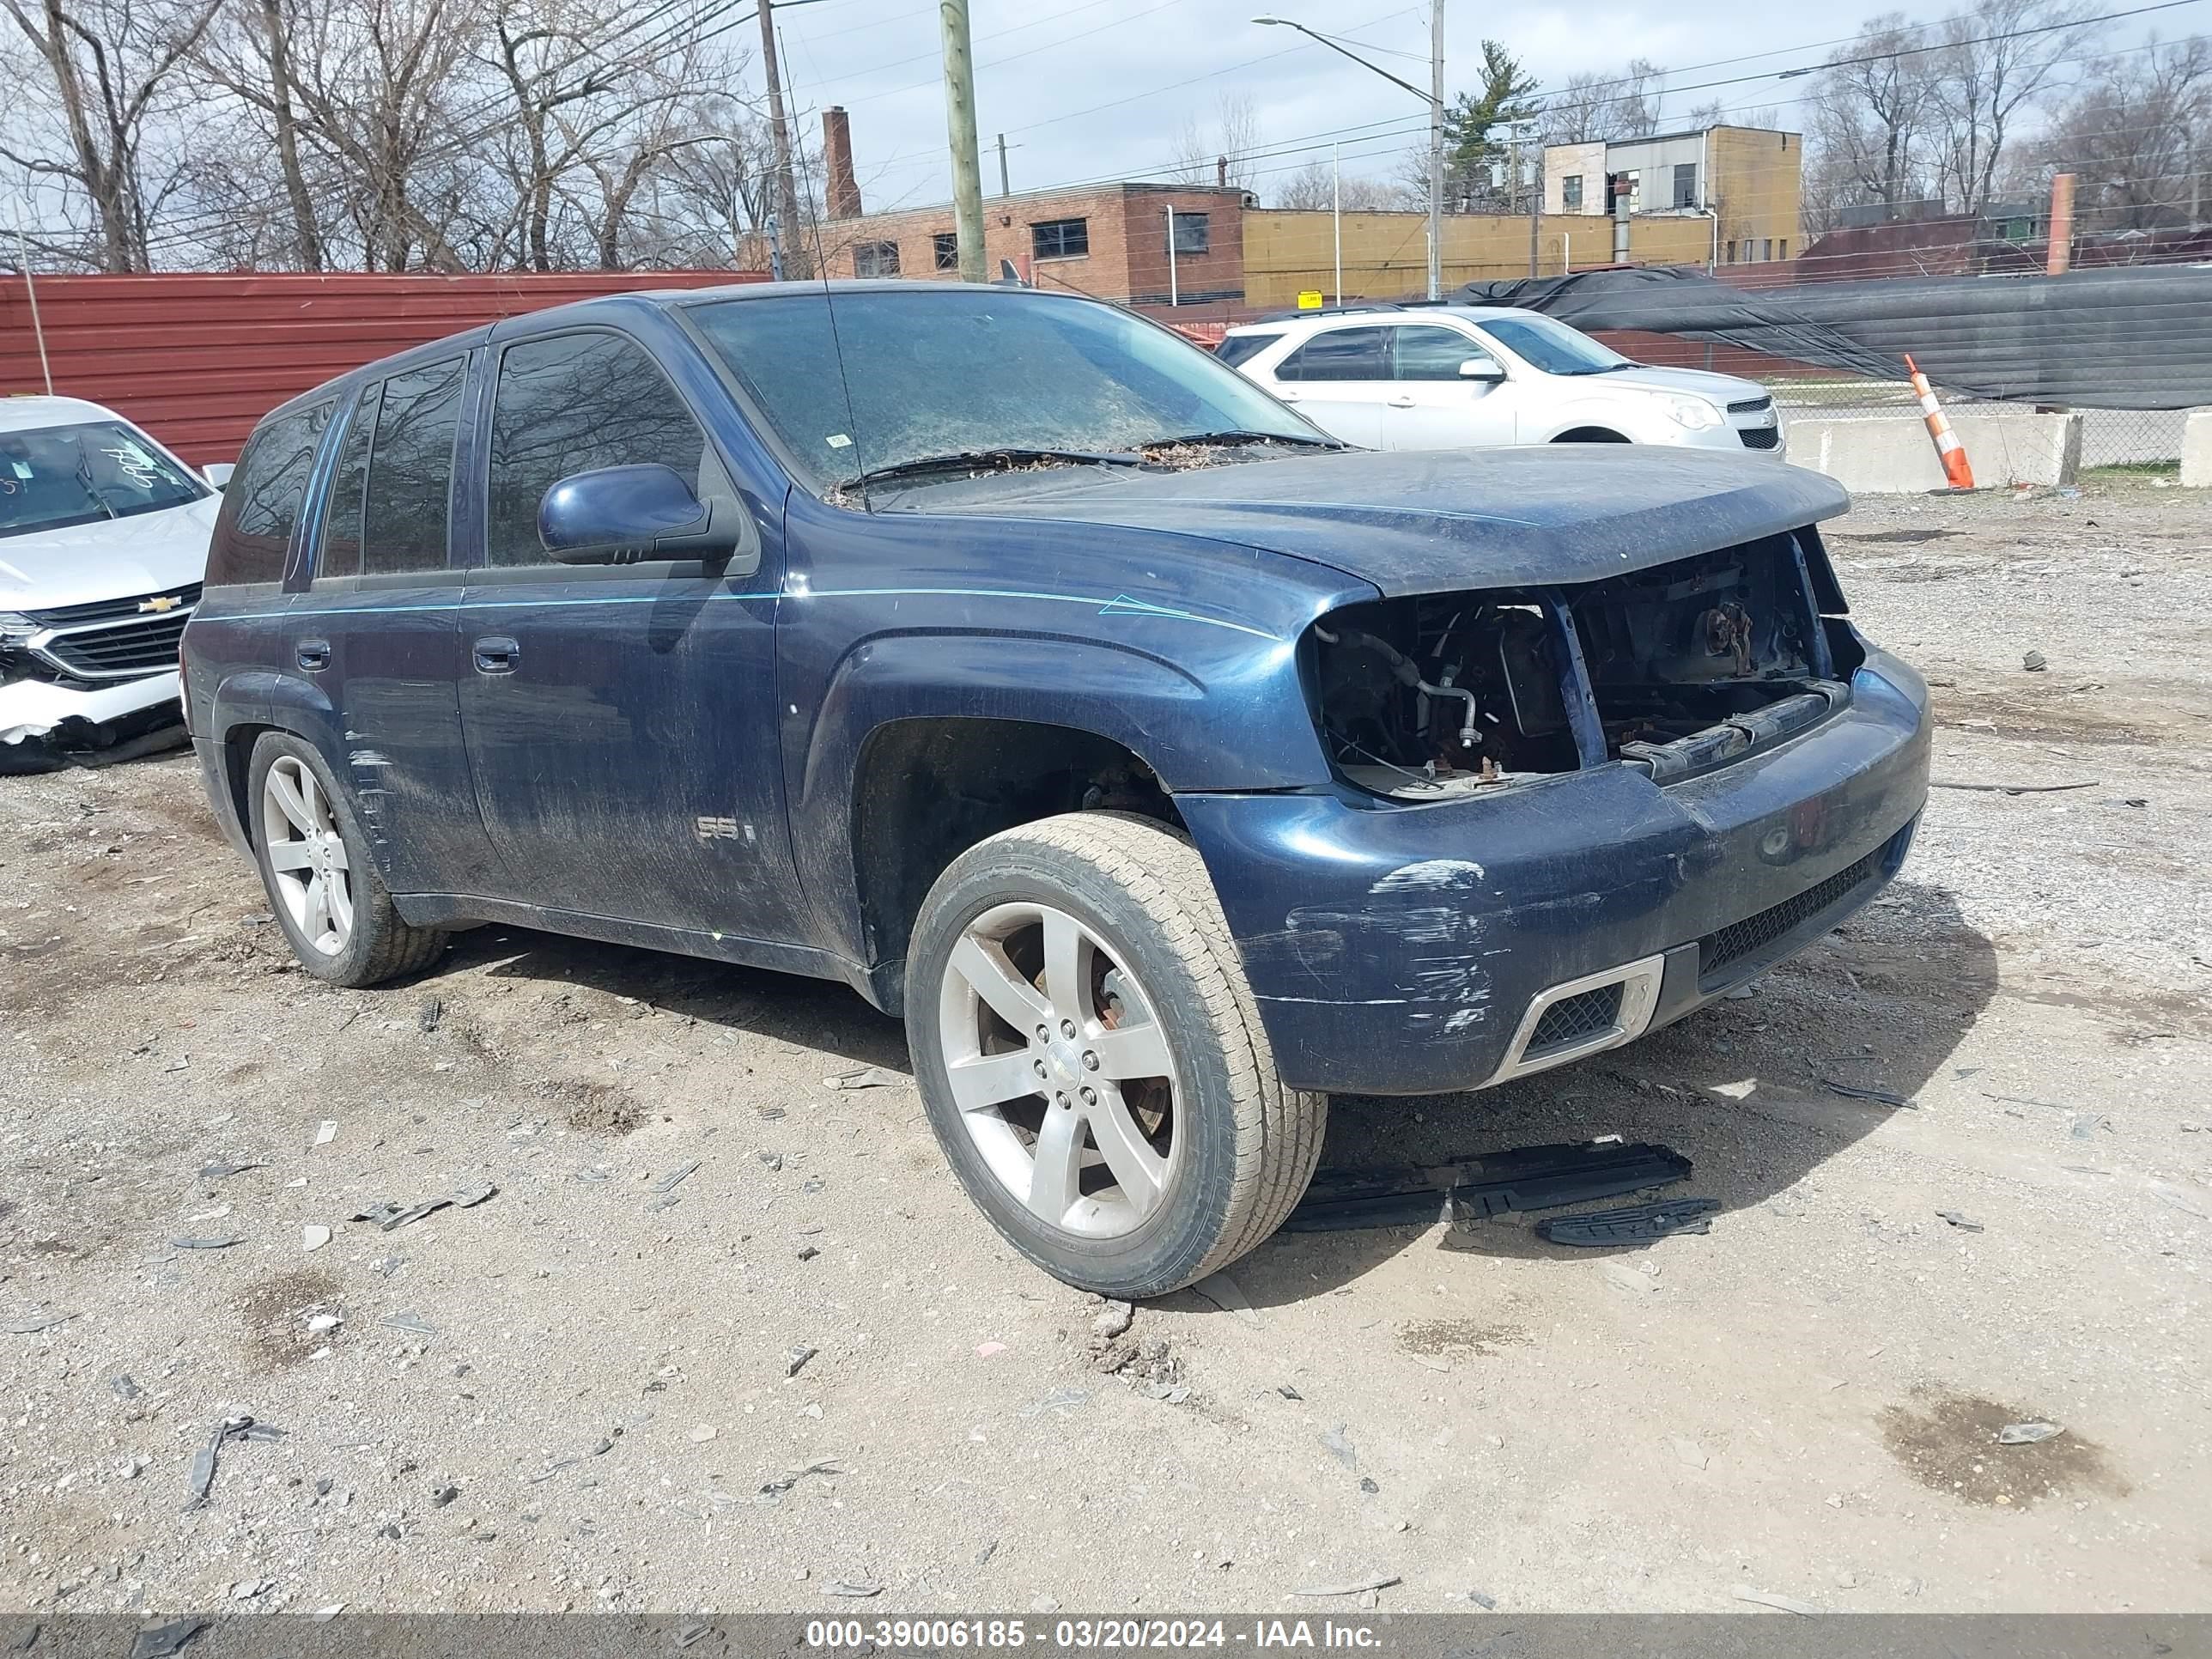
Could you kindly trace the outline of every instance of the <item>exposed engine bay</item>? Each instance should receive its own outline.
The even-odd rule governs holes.
[[[1309,678],[1326,747],[1340,777],[1370,792],[1406,799],[1440,799],[1611,761],[1627,761],[1664,781],[1699,773],[1816,723],[1849,696],[1837,657],[1850,632],[1819,615],[1793,538],[1781,535],[1592,583],[1560,587],[1422,595],[1351,606],[1320,619],[1308,632]]]

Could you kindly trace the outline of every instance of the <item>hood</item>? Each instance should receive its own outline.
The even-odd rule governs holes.
[[[1727,404],[1770,397],[1767,388],[1751,380],[1712,372],[1638,364],[1634,368],[1590,378],[1595,384],[1638,390],[1689,394],[1706,398],[1724,408]]]
[[[56,529],[0,538],[0,611],[43,610],[162,592],[203,580],[213,527],[222,503],[218,494],[179,507]]]
[[[1032,487],[1006,494],[1006,476],[913,493],[900,509],[1137,528],[1206,538],[1303,558],[1367,580],[1388,597],[1469,587],[1586,582],[1799,527],[1844,512],[1850,501],[1841,486],[1810,471],[1720,452],[1652,446],[1537,446],[1427,452],[1336,452],[1173,472],[1076,470],[1011,476]]]

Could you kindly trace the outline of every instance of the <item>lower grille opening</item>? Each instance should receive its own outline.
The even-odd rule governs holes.
[[[1725,974],[1729,968],[1760,955],[1813,918],[1844,898],[1879,872],[1886,849],[1879,849],[1798,895],[1703,938],[1699,942],[1700,984]]]
[[[1618,1021],[1623,991],[1622,984],[1616,982],[1562,999],[1548,1006],[1540,1017],[1522,1053],[1529,1057],[1608,1032]]]
[[[1737,428],[1741,445],[1748,449],[1767,451],[1776,448],[1779,443],[1780,433],[1778,427]]]

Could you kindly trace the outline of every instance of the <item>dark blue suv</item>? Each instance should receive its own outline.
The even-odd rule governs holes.
[[[1162,1293],[1264,1240],[1301,1196],[1321,1148],[1327,1093],[1472,1090],[1623,1044],[1759,972],[1862,905],[1899,866],[1927,787],[1923,683],[1853,629],[1815,526],[1847,501],[1815,474],[1702,452],[1582,447],[1385,454],[1350,451],[1177,337],[1110,305],[1017,289],[897,282],[633,295],[519,318],[370,365],[275,410],[245,449],[184,646],[189,718],[211,800],[310,971],[356,987],[428,967],[449,930],[486,919],[842,980],[907,1023],[919,1088],[951,1164],[995,1225],[1054,1273],[1117,1296]]]

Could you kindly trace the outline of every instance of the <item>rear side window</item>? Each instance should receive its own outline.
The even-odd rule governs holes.
[[[652,357],[637,343],[617,335],[595,332],[564,335],[517,343],[502,354],[495,394],[489,484],[488,562],[495,567],[550,563],[538,534],[539,502],[551,485],[576,473],[609,466],[655,463],[669,466],[698,492],[707,443],[703,431]]]
[[[223,508],[211,543],[206,580],[210,586],[279,582],[283,575],[291,538],[299,520],[316,451],[336,405],[334,398],[283,414],[264,423],[250,439],[225,495]]]
[[[1470,360],[1492,361],[1489,352],[1455,330],[1436,325],[1400,326],[1393,330],[1393,378],[1399,380],[1457,380],[1462,365]]]
[[[363,510],[373,436],[383,387],[374,384],[363,392],[349,425],[331,480],[314,571],[316,580],[360,574]]]
[[[1225,364],[1234,367],[1248,361],[1282,337],[1279,332],[1225,336],[1214,352],[1218,359]]]
[[[465,358],[456,358],[393,375],[382,382],[374,416],[362,507],[361,554],[362,574],[375,574],[443,568],[447,562],[447,529],[455,446],[466,366]]]
[[[1276,368],[1275,378],[1279,380],[1315,381],[1363,381],[1388,380],[1385,331],[1378,327],[1339,329],[1316,335]]]

